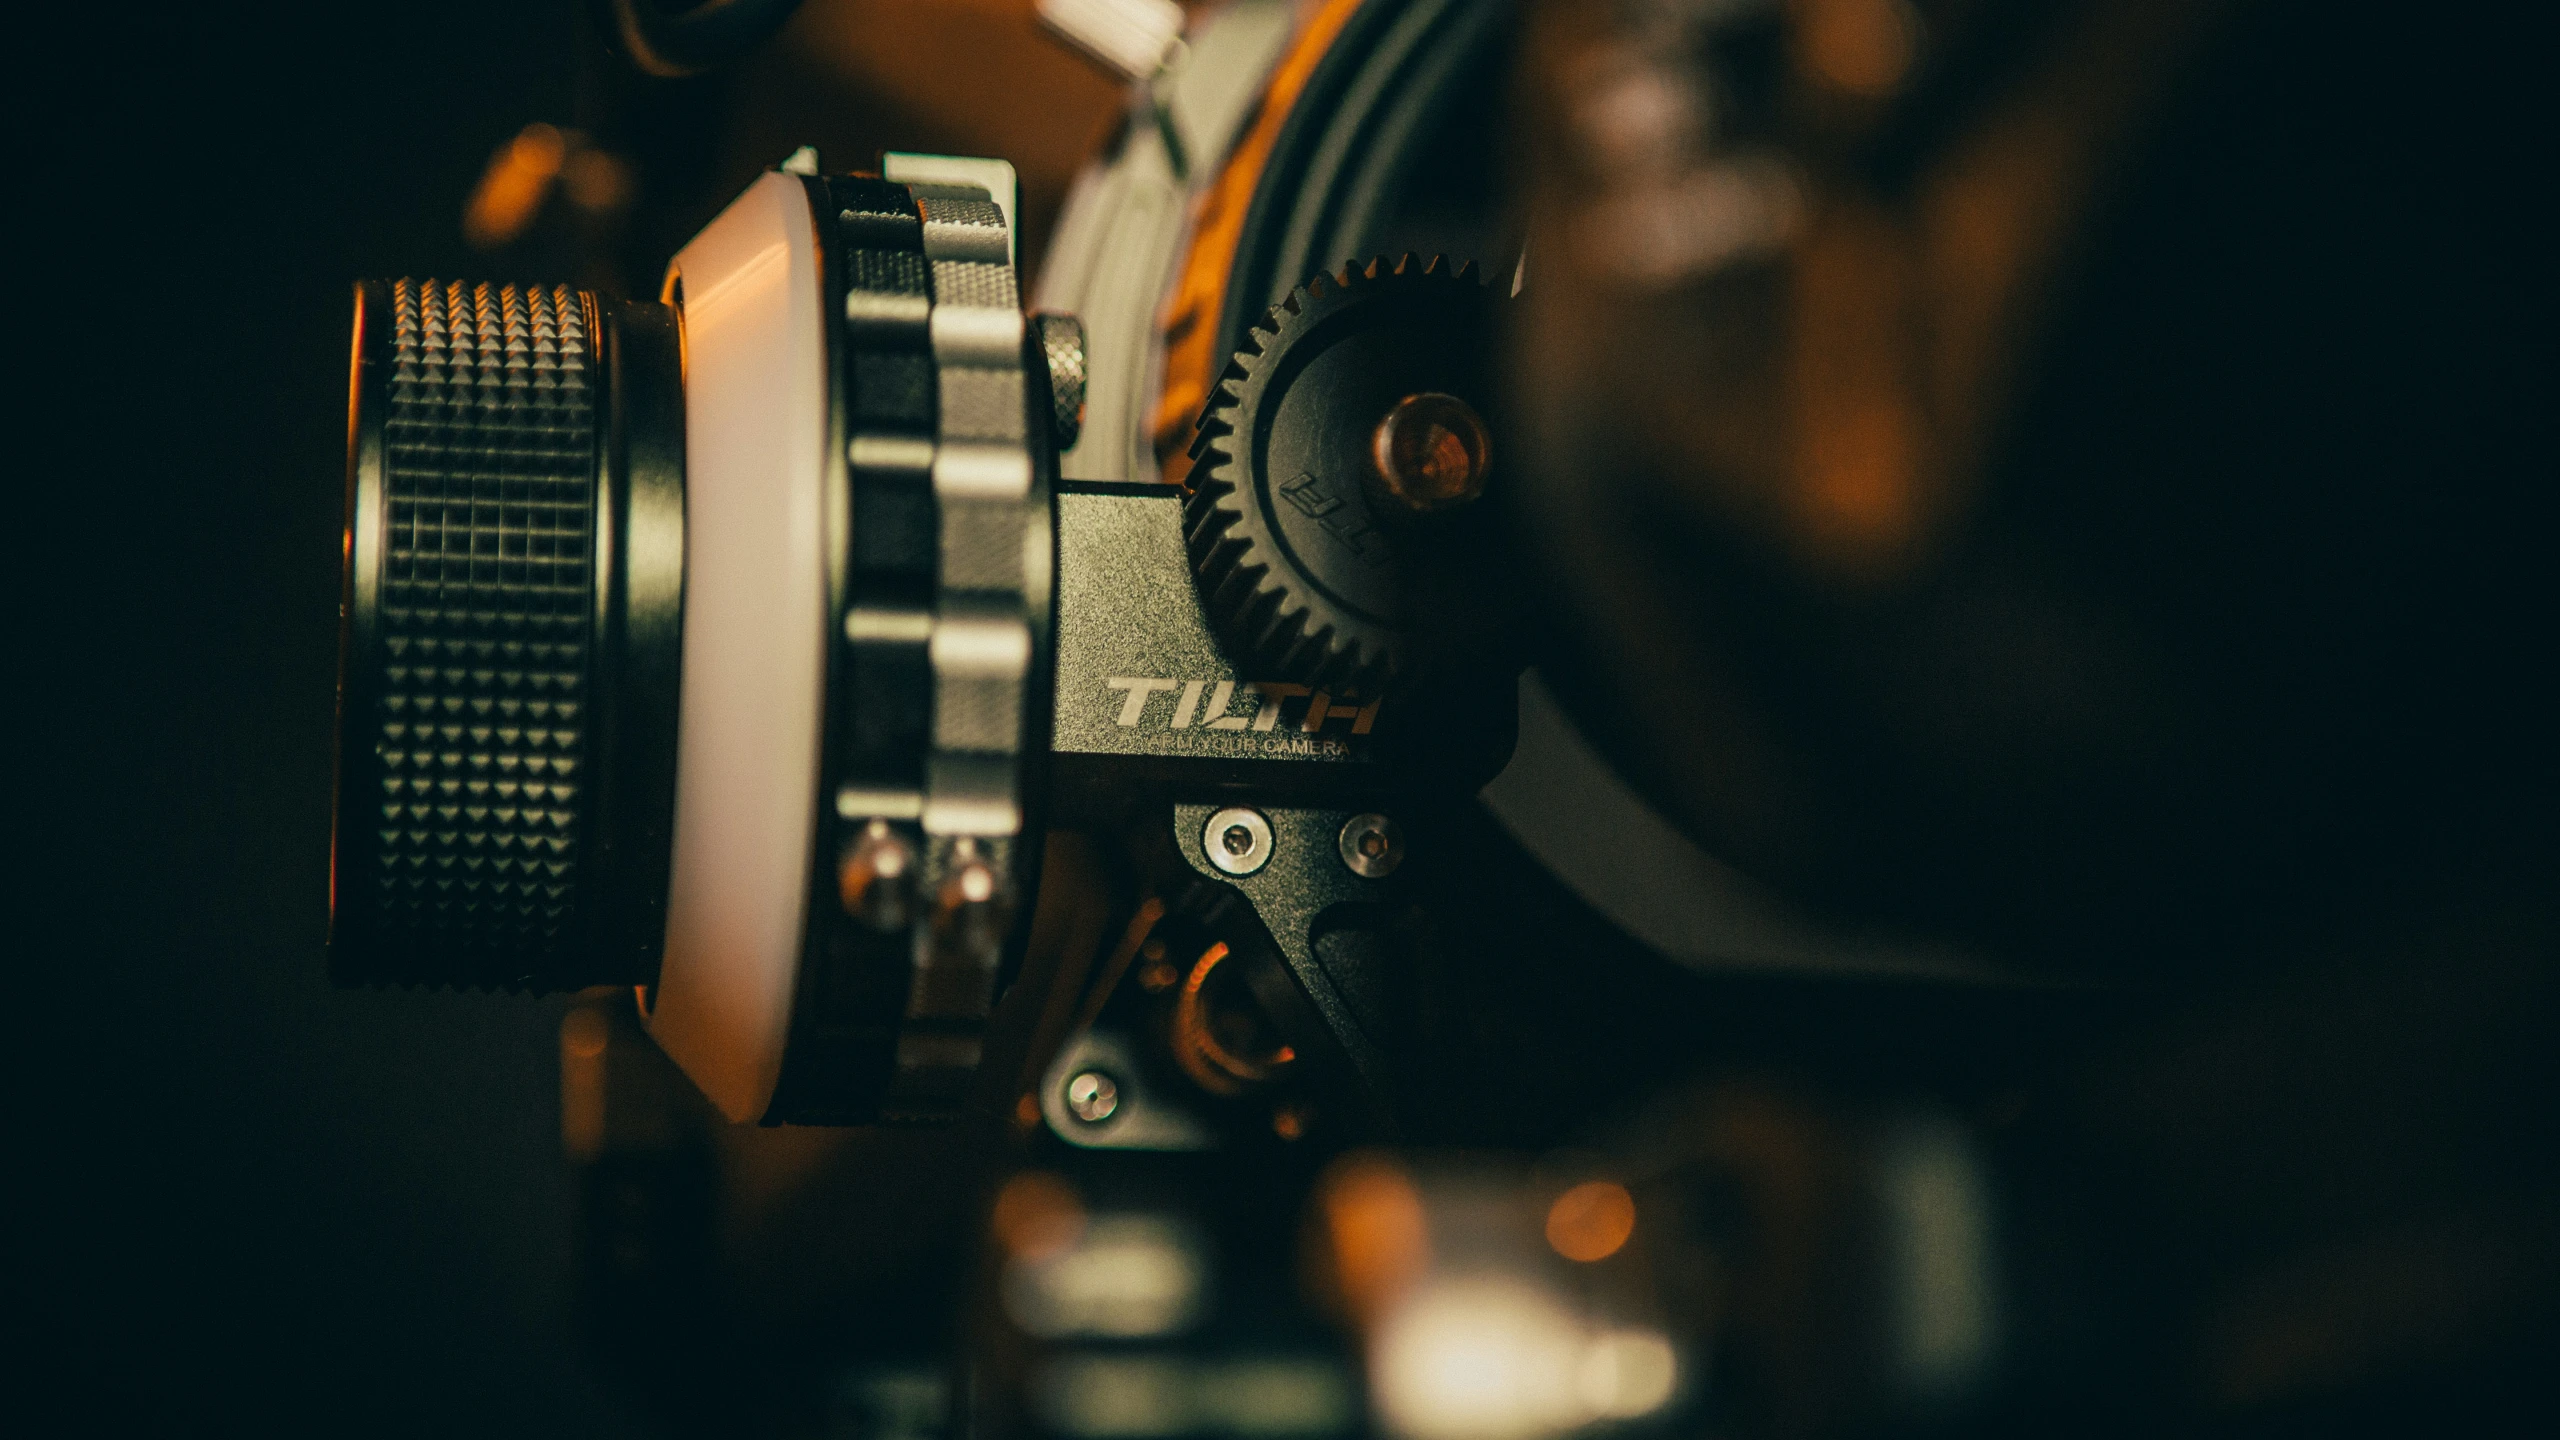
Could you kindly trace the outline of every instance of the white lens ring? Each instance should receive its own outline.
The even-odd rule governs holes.
[[[817,229],[800,176],[763,175],[675,256],[668,273],[668,299],[680,306],[686,373],[686,570],[676,793],[664,956],[645,1019],[651,1034],[731,1122],[752,1122],[768,1110],[782,1066],[803,942],[820,759],[821,692],[827,642],[823,491],[829,418]]]

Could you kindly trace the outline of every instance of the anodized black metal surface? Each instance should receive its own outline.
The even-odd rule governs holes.
[[[682,593],[682,408],[673,316],[663,305],[605,302],[585,291],[406,281],[359,285],[351,396],[332,886],[331,973],[341,983],[450,984],[544,990],[651,981],[662,941]]]
[[[1264,810],[1272,831],[1271,856],[1261,868],[1243,877],[1222,873],[1207,856],[1205,826],[1219,807],[1209,804],[1180,804],[1172,809],[1172,838],[1181,857],[1209,887],[1233,889],[1249,906],[1262,934],[1254,935],[1233,915],[1213,914],[1209,922],[1236,948],[1256,996],[1302,1052],[1308,1050],[1316,1025],[1354,1074],[1378,1121],[1383,1124],[1390,1083],[1381,1015],[1364,1012],[1349,990],[1359,982],[1339,965],[1327,967],[1321,941],[1335,931],[1384,929],[1384,915],[1407,900],[1407,887],[1393,875],[1375,879],[1354,875],[1339,857],[1336,839],[1356,810],[1275,807]]]
[[[805,180],[818,235],[830,410],[825,489],[830,637],[824,693],[828,722],[823,731],[806,927],[787,1047],[766,1123],[857,1124],[873,1120],[891,1076],[913,960],[909,928],[879,930],[849,921],[836,895],[837,853],[846,842],[833,798],[846,785],[921,792],[931,716],[931,676],[927,651],[938,530],[930,476],[936,391],[928,325],[931,298],[916,202],[907,188],[872,176]],[[913,623],[894,633],[848,634],[843,622],[856,606],[910,616]],[[910,818],[896,823],[920,855],[921,829]]]
[[[837,862],[873,817],[839,815],[836,798],[845,789],[922,795],[931,736],[933,680],[928,653],[939,559],[939,516],[931,479],[938,401],[929,321],[933,295],[916,198],[905,185],[873,176],[844,175],[805,181],[817,222],[831,412],[826,485],[829,641],[826,705],[806,929],[785,1057],[766,1124],[863,1125],[879,1118],[890,1085],[914,967],[913,931],[873,929],[845,915],[837,889]],[[1018,965],[1039,881],[1043,804],[1039,758],[1046,749],[1053,587],[1026,605],[1033,659],[1024,752],[1024,834],[1011,843],[1009,872],[1018,901],[997,983],[1005,985]],[[1055,466],[1046,364],[1036,329],[1026,335],[1023,363],[1033,502],[1044,513]],[[887,819],[922,856],[928,842],[916,817]],[[856,625],[855,612],[897,623]]]
[[[1193,583],[1183,539],[1180,491],[1163,485],[1061,481],[1055,505],[1058,553],[1053,704],[1046,791],[1054,824],[1118,823],[1166,797],[1250,796],[1258,803],[1376,807],[1390,795],[1470,795],[1503,767],[1516,733],[1516,689],[1509,674],[1471,669],[1388,695],[1360,698],[1355,712],[1335,707],[1333,693],[1259,674],[1229,657],[1208,620]],[[1326,710],[1312,731],[1306,724],[1319,692]]]
[[[1481,413],[1498,413],[1488,366],[1497,312],[1473,266],[1405,255],[1309,280],[1266,314],[1219,377],[1193,443],[1185,532],[1198,589],[1229,650],[1284,678],[1376,689],[1423,666],[1443,673],[1457,667],[1467,625],[1447,625],[1443,616],[1492,613],[1474,594],[1482,569],[1507,569],[1483,533],[1482,504],[1448,515],[1415,517],[1380,499],[1371,446],[1379,421],[1405,397],[1428,392],[1459,396]]]
[[[1446,117],[1471,98],[1468,84],[1499,84],[1502,42],[1510,35],[1512,6],[1504,0],[1371,0],[1346,25],[1315,70],[1283,126],[1250,204],[1220,314],[1218,333],[1223,354],[1242,349],[1251,323],[1313,274],[1362,258],[1378,246],[1400,195],[1414,185],[1426,143]],[[1450,241],[1434,240],[1427,248],[1444,249]]]
[[[642,984],[655,980],[662,952],[671,857],[685,586],[685,409],[682,382],[682,338],[676,313],[669,305],[595,298],[605,406],[602,419],[607,485],[598,514],[598,645],[589,700],[596,770],[594,780],[597,947],[608,966],[617,955]]]
[[[1119,817],[1144,796],[1249,794],[1275,803],[1372,795],[1389,786],[1386,735],[1397,698],[1371,696],[1345,715],[1325,693],[1325,712],[1311,731],[1306,721],[1320,691],[1255,676],[1227,657],[1208,624],[1189,573],[1182,534],[1181,495],[1170,486],[1068,481],[1057,496],[1058,596],[1049,791],[1059,824]]]
[[[917,204],[907,187],[873,177],[845,176],[807,182],[822,231],[833,426],[830,437],[830,473],[844,476],[830,509],[830,614],[841,618],[854,606],[923,616],[931,608],[936,564],[937,509],[929,473],[936,418],[935,372],[927,320],[931,296]],[[931,684],[926,638],[918,632],[841,637],[845,690],[830,703],[847,724],[831,741],[842,746],[835,783],[921,791],[930,729]]]

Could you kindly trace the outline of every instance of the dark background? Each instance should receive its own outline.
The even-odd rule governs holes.
[[[781,37],[729,72],[695,81],[642,81],[598,43],[577,0],[59,10],[16,26],[20,380],[10,387],[29,727],[13,958],[36,1009],[30,1060],[32,1293],[22,1300],[50,1404],[74,1430],[120,1432],[157,1417],[186,1432],[251,1425],[268,1434],[628,1433],[650,1399],[599,1379],[572,1312],[574,1179],[560,1149],[557,1031],[566,999],[334,991],[324,970],[339,538],[352,281],[403,275],[575,283],[651,295],[666,257],[760,169],[809,142],[836,168],[867,168],[883,146],[1013,156],[1023,172],[1027,267],[1118,92],[1035,31],[1030,0],[811,0]],[[462,206],[496,149],[532,121],[581,127],[632,163],[629,218],[581,241],[552,224],[496,255],[463,243]],[[635,1368],[728,1365],[675,1337]],[[984,86],[934,85],[937,65],[971,65]]]
[[[17,215],[33,278],[18,308],[34,385],[19,385],[20,572],[47,678],[26,765],[61,823],[27,826],[39,863],[23,868],[16,966],[46,1000],[36,1039],[40,1222],[24,1228],[39,1269],[28,1312],[55,1411],[72,1430],[121,1432],[156,1417],[187,1431],[250,1427],[277,1434],[627,1433],[638,1417],[592,1376],[570,1306],[573,1181],[558,1139],[557,999],[333,991],[324,977],[331,727],[350,281],[379,275],[582,281],[621,257],[481,256],[462,242],[461,204],[493,151],[528,122],[593,123],[613,107],[573,4],[480,3],[121,8],[88,31],[28,36],[13,68],[32,81],[35,174],[22,174]],[[792,120],[787,106],[733,124],[717,82],[661,87],[618,123],[657,124],[663,170],[642,176],[641,223],[622,238],[646,290],[668,250],[754,169],[790,148],[754,129]],[[838,131],[877,129],[877,114],[834,111]],[[664,1366],[719,1363],[670,1345]]]
[[[117,1434],[155,1417],[182,1431],[256,1427],[267,1434],[625,1433],[640,1417],[589,1371],[569,1305],[572,1184],[557,1136],[556,1000],[332,991],[322,971],[348,282],[401,274],[581,280],[532,258],[475,256],[460,239],[459,208],[493,149],[531,120],[576,123],[598,100],[571,4],[102,8],[85,31],[21,24],[11,66],[20,104],[12,321],[23,333],[12,396],[18,614],[35,666],[21,673],[23,808],[9,953],[30,1008],[23,1102],[34,1138],[10,1173],[29,1204],[16,1232],[36,1282],[20,1299],[52,1428]],[[669,168],[644,174],[639,223],[607,259],[638,280],[756,168],[808,138],[849,166],[874,142],[1008,152],[977,131],[767,64],[728,81],[654,95],[645,111]],[[2500,1159],[2542,1101],[2543,1065],[2469,1080],[2444,1058],[2482,1053],[2469,1028],[2446,1024],[2352,1116],[2315,1084],[2278,1121],[2312,1111],[2361,1138],[2380,1106],[2416,1092],[2401,1076],[2450,1076],[2447,1101],[2403,1127],[2438,1135],[2437,1114],[2492,1114]],[[2231,1109],[2219,1083],[2196,1085],[2174,1135],[2208,1176],[2293,1167],[2259,1124],[2186,1125]],[[1056,92],[1073,121],[1039,128],[1048,159],[1025,165],[1035,233],[1107,92],[1083,75]],[[2375,1055],[2442,984],[2342,991],[2341,1053]],[[2264,1061],[2260,1038],[2303,1028],[2289,994],[2192,1069],[2216,1081]],[[847,1],[803,17],[837,37],[874,7]],[[2464,1014],[2533,1022],[2492,986]],[[720,1364],[672,1340],[658,1365]],[[1014,84],[1017,118],[1053,92]]]
[[[63,1045],[41,1108],[68,1124],[63,1164],[34,1170],[65,1216],[38,1234],[62,1300],[29,1308],[40,1338],[67,1342],[73,1368],[52,1377],[65,1429],[120,1432],[154,1413],[190,1430],[251,1425],[275,1433],[621,1433],[628,1420],[582,1370],[568,1305],[569,1176],[557,1135],[556,1001],[333,991],[323,976],[330,742],[349,282],[357,276],[471,272],[458,207],[493,147],[530,120],[570,118],[574,16],[566,5],[476,4],[119,9],[109,31],[61,37],[15,57],[41,96],[34,149],[69,172],[20,194],[21,241],[43,251],[34,314],[59,343],[19,429],[39,435],[24,489],[75,511],[69,527],[32,526],[16,548],[55,578],[32,597],[46,639],[70,641],[73,763],[33,761],[39,783],[70,781],[71,883],[34,898],[42,921],[19,967],[70,979],[46,1038]]]

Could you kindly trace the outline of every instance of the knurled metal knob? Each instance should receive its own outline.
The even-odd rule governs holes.
[[[342,740],[333,870],[331,960],[339,980],[552,989],[650,979],[661,934],[672,782],[674,599],[634,620],[625,555],[633,479],[627,453],[602,443],[611,426],[680,424],[673,317],[663,306],[616,304],[567,288],[403,280],[359,286],[340,699]],[[678,487],[654,520],[681,528],[680,477],[650,473],[639,482]],[[611,374],[607,343],[629,371]]]

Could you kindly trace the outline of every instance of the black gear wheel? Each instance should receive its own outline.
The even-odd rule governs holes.
[[[1372,509],[1368,471],[1374,427],[1399,399],[1422,392],[1451,393],[1487,410],[1493,305],[1473,266],[1406,256],[1392,264],[1382,259],[1309,280],[1268,312],[1213,386],[1193,443],[1185,526],[1198,593],[1235,659],[1291,681],[1359,690],[1381,687],[1408,667],[1405,612],[1392,531]]]

